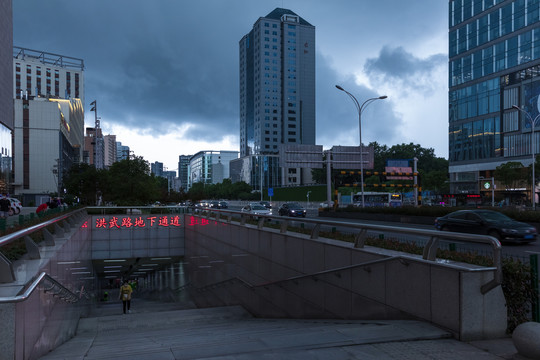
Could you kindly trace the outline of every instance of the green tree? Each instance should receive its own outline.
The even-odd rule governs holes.
[[[367,171],[384,172],[387,159],[410,159],[418,158],[418,171],[420,175],[420,184],[424,190],[431,190],[439,192],[449,192],[448,160],[435,156],[433,148],[424,148],[417,144],[412,143],[395,145],[389,148],[387,145],[381,145],[376,142],[372,142],[368,145],[374,148],[374,164],[373,169],[364,169]],[[342,174],[334,169],[332,176],[332,180],[335,186],[340,186],[344,184],[360,183],[360,176],[357,174],[353,175],[348,172]],[[312,169],[313,180],[317,183],[322,184],[326,184],[326,163],[322,169]],[[388,184],[395,183],[400,183],[404,181],[386,181],[378,176],[373,175],[364,177],[364,183],[369,184],[384,183]]]
[[[160,189],[160,178],[149,175],[150,171],[148,163],[141,157],[134,157],[129,159],[119,161],[114,163],[109,169],[109,185],[104,193],[104,199],[111,201],[118,205],[146,205],[153,202],[157,199],[163,198]]]
[[[93,165],[83,164],[74,164],[64,175],[64,180],[63,182],[68,194],[72,194],[78,198],[81,204],[86,205],[95,205],[96,203],[97,195],[100,184],[105,180],[106,176],[105,171],[98,171]]]
[[[496,167],[494,174],[494,177],[504,185],[506,189],[518,187],[520,183],[524,181],[525,176],[524,172],[524,168],[521,162],[514,162],[510,161]]]

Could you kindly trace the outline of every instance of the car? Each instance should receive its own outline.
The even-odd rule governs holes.
[[[19,199],[13,198],[7,198],[9,199],[11,203],[11,207],[13,214],[17,215],[21,212],[22,208],[22,205]]]
[[[272,215],[272,213],[270,209],[268,209],[264,206],[259,203],[251,203],[249,204],[244,206],[241,210],[241,212],[250,214],[252,218],[257,219],[260,217],[256,215]]]
[[[535,227],[526,223],[517,221],[497,211],[482,209],[475,209],[473,210],[460,210],[452,212],[444,216],[436,218],[435,223],[436,229],[443,231],[449,231],[465,233],[488,235],[492,236],[503,242],[528,243],[536,241],[538,233]]]
[[[228,204],[224,201],[220,201],[214,200],[212,201],[210,201],[208,207],[216,209],[224,209],[228,208]]]
[[[300,204],[293,202],[288,202],[290,203],[286,203],[282,204],[278,210],[278,212],[280,216],[301,217],[305,217],[307,212]]]
[[[271,203],[267,201],[260,201],[259,204],[260,204],[267,208],[267,209],[271,209],[272,207]]]

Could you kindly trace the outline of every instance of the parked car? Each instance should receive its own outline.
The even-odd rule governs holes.
[[[272,215],[272,212],[264,206],[259,203],[250,203],[242,208],[241,210],[243,213],[247,213],[253,216],[250,218],[257,219],[260,217],[256,215]]]
[[[489,235],[498,239],[502,242],[507,242],[528,243],[536,241],[537,237],[537,230],[534,226],[514,220],[507,216],[497,211],[480,209],[472,210],[459,210],[437,218],[435,221],[435,228],[442,231],[449,231],[465,233]]]
[[[22,208],[22,205],[19,199],[13,198],[7,198],[9,199],[11,203],[11,207],[13,214],[17,215],[21,212]]]
[[[301,217],[305,217],[307,212],[301,205],[297,203],[292,202],[290,203],[285,203],[281,205],[278,211],[279,215],[282,216]]]

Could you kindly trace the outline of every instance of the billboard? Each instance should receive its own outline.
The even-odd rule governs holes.
[[[280,148],[280,163],[282,167],[291,168],[323,168],[323,149],[322,145],[299,145],[283,144]]]
[[[361,169],[361,165],[360,146],[333,146],[331,150],[332,152],[332,165],[334,169]],[[372,146],[363,146],[362,160],[363,162],[363,169],[374,169],[374,151]]]
[[[409,160],[405,159],[406,160],[387,160],[385,170],[386,173],[394,173],[411,174],[413,171],[412,167],[409,166]],[[413,180],[413,176],[397,176],[387,175],[386,178],[388,180]]]

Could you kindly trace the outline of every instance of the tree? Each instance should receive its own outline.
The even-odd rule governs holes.
[[[495,178],[499,181],[504,185],[506,189],[518,187],[518,184],[524,180],[523,165],[519,162],[514,162],[510,161],[496,167],[494,174]]]
[[[86,205],[96,205],[96,197],[98,190],[99,183],[105,181],[105,175],[102,171],[98,171],[93,165],[83,164],[74,164],[64,176],[64,186],[66,189],[67,193],[72,194],[78,198],[81,204]]]
[[[368,145],[374,148],[374,164],[373,169],[364,169],[367,171],[384,172],[387,159],[418,159],[418,171],[420,175],[420,184],[424,190],[431,190],[439,192],[449,192],[448,160],[435,156],[434,149],[430,148],[424,148],[417,144],[412,143],[395,145],[389,148],[387,145],[381,145],[376,142],[372,142]],[[359,182],[359,176],[348,173],[342,175],[336,171],[333,171],[332,178],[336,185],[355,183]],[[326,184],[326,163],[323,163],[323,169],[312,169],[313,180],[317,183],[322,184]],[[382,180],[377,176],[372,175],[364,177],[364,184],[371,184],[384,182],[389,184],[401,181],[386,181]]]

